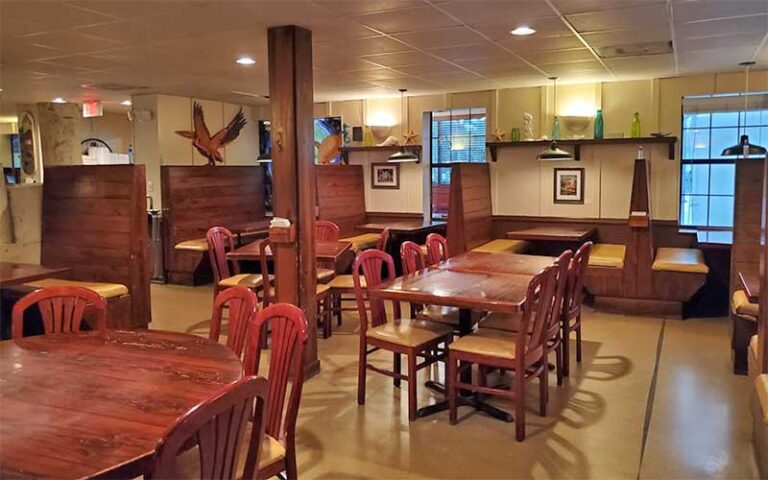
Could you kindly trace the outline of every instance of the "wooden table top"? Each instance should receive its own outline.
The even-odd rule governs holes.
[[[549,241],[578,242],[582,242],[595,234],[595,228],[580,228],[560,226],[538,226],[529,228],[507,232],[505,236],[509,239],[520,240]]]
[[[23,283],[50,277],[68,272],[71,268],[49,267],[40,265],[6,262],[0,262],[0,287]]]
[[[340,241],[336,242],[318,242],[316,245],[316,258],[319,260],[335,261],[343,253],[351,249],[352,243],[348,241]],[[227,258],[234,261],[256,261],[260,260],[260,245],[263,239],[260,239],[235,249],[227,254]],[[271,257],[271,252],[268,248],[267,255]]]
[[[759,302],[760,292],[760,281],[758,273],[754,271],[740,271],[738,274],[740,280],[751,303],[755,303]]]
[[[456,271],[443,268],[431,267],[387,282],[378,287],[368,288],[369,296],[390,300],[434,305],[449,306],[460,308],[498,312],[516,312],[521,309],[532,275]]]
[[[412,221],[402,220],[404,221],[378,222],[363,224],[356,227],[359,230],[369,232],[380,232],[386,228],[389,228],[391,234],[414,234],[435,231],[445,228],[447,222],[441,221]]]
[[[556,257],[516,254],[500,252],[496,253],[476,252],[470,251],[450,258],[435,267],[456,271],[533,275],[554,264]]]
[[[79,478],[108,473],[113,477],[130,478],[143,474],[151,461],[157,442],[178,417],[228,384],[235,382],[243,375],[242,366],[236,355],[226,347],[201,337],[177,333],[138,330],[129,332],[110,331],[99,333],[44,335],[0,342],[0,474],[0,478]]]
[[[230,225],[228,228],[232,233],[237,234],[249,233],[262,232],[267,232],[272,218],[264,218],[258,220]]]

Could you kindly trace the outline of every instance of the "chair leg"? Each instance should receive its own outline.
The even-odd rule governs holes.
[[[446,390],[449,406],[449,421],[454,426],[457,422],[457,391],[456,387],[457,377],[457,361],[450,351],[447,359],[446,378]]]
[[[570,354],[570,348],[569,344],[570,334],[568,319],[566,318],[563,325],[562,334],[562,376],[569,376]]]
[[[522,442],[525,438],[525,385],[524,372],[516,372],[516,378],[514,379],[515,399],[515,420],[516,440]],[[545,366],[543,375],[547,374],[548,370]]]
[[[401,371],[401,354],[394,352],[393,355],[394,371],[399,374]],[[393,386],[399,388],[401,384],[401,379],[397,377],[393,377]]]
[[[298,480],[297,463],[295,453],[289,455],[285,462],[286,470],[285,468],[286,476],[286,480]]]
[[[415,421],[417,417],[417,377],[416,364],[417,358],[415,352],[411,352],[407,355],[408,369],[408,405],[409,421]]]
[[[563,342],[561,341],[555,350],[556,362],[556,369],[557,385],[560,386],[563,384]]]
[[[361,341],[359,350],[358,379],[358,404],[361,405],[365,404],[366,384],[367,358],[367,345],[365,341]]]
[[[483,387],[487,386],[487,380],[488,370],[486,366],[484,365],[478,365],[478,386]]]
[[[539,377],[540,394],[539,397],[539,415],[543,417],[547,417],[547,409],[549,389],[548,388],[549,371],[546,364],[545,364]],[[524,379],[520,378],[520,383],[525,383]],[[548,354],[545,358],[548,358]]]
[[[581,315],[580,311],[577,315],[578,326],[576,329],[576,359],[579,364],[582,360],[582,350],[581,327]]]
[[[341,326],[342,324],[342,301],[341,294],[337,294],[335,300],[336,304],[337,326]]]

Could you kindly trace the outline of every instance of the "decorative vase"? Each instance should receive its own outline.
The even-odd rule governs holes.
[[[596,116],[594,122],[594,139],[602,139],[604,134],[604,122],[602,113],[602,109],[597,109]]]
[[[372,147],[375,143],[372,130],[370,126],[365,126],[364,129],[363,142],[363,146],[368,147]]]
[[[633,116],[631,127],[631,138],[641,138],[641,126],[639,114],[638,112],[635,112]]]
[[[520,129],[518,128],[512,128],[510,134],[510,141],[515,142],[520,141]]]
[[[560,138],[560,125],[559,118],[558,116],[554,116],[552,126],[551,134],[553,140],[559,140]]]

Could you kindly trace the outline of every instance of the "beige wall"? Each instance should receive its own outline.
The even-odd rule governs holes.
[[[81,141],[87,138],[98,138],[106,142],[111,148],[114,153],[127,154],[129,145],[134,143],[133,136],[133,126],[126,113],[114,113],[106,112],[101,117],[83,118],[80,123],[79,131],[81,136]]]
[[[14,239],[13,243],[0,243],[0,261],[28,263],[40,263],[41,233],[42,197],[42,184],[26,184],[8,187],[8,197],[10,209],[12,216]]]

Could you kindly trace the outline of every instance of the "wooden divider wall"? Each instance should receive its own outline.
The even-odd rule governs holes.
[[[356,226],[366,224],[366,218],[363,167],[359,165],[316,165],[318,218],[336,223],[339,227],[341,237],[358,236],[361,232],[356,230]]]
[[[489,165],[485,163],[453,163],[451,167],[451,186],[449,200],[449,212],[447,228],[447,233],[450,255],[457,255],[493,240],[493,221]]]
[[[129,305],[116,316],[110,311],[110,328],[146,327],[151,320],[149,285],[149,268],[145,170],[143,165],[115,165],[111,166],[67,166],[46,168],[44,172],[43,195],[41,264],[71,268],[68,278],[73,280],[124,284],[128,288],[130,295]]]
[[[163,221],[164,261],[167,280],[171,283],[194,285],[210,281],[211,273],[207,254],[177,250],[173,247],[183,241],[205,238],[206,231],[214,226],[227,226],[260,220],[265,217],[263,170],[261,166],[163,166],[161,170],[161,183],[163,203]]]

